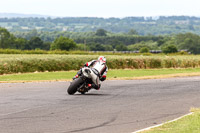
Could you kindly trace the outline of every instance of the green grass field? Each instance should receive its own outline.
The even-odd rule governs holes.
[[[156,78],[160,78],[164,77],[165,78],[169,77],[188,76],[200,75],[200,68],[196,68],[194,69],[139,69],[131,70],[129,69],[125,70],[121,69],[117,70],[109,70],[108,72],[107,79],[141,79]],[[66,80],[71,80],[74,75],[75,75],[77,71],[62,71],[60,72],[46,72],[32,73],[16,74],[0,75],[0,81],[2,82],[6,82],[23,81],[21,82],[30,81],[44,81],[51,80],[49,81]]]
[[[142,133],[200,133],[200,109],[192,109],[193,114],[191,115],[186,116],[176,121],[164,124],[164,125],[151,129],[150,130],[141,132]]]

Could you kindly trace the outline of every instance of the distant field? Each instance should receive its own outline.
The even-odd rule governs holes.
[[[37,71],[41,72],[48,71],[61,71],[78,70],[86,62],[95,59],[97,59],[99,55],[65,55],[45,54],[0,54],[0,74],[18,73],[33,72]],[[173,56],[166,56],[162,55],[156,56],[157,55],[151,56],[146,56],[112,55],[105,55],[107,59],[107,64],[110,70],[111,69],[149,69],[172,68],[199,68],[200,66],[200,57],[198,54],[197,56],[193,55]]]

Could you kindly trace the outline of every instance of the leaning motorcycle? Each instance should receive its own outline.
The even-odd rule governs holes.
[[[99,74],[97,70],[95,68],[83,67],[82,70],[82,75],[81,75],[70,83],[70,86],[69,86],[67,91],[69,95],[72,95],[76,93],[77,91],[81,93],[81,94],[85,94],[87,92],[92,88],[88,87],[88,84],[95,83],[98,79],[97,77]]]

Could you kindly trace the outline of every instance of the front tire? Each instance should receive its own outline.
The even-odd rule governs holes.
[[[84,81],[80,78],[77,78],[79,79],[75,79],[74,82],[73,80],[69,87],[67,91],[69,95],[73,95],[75,92],[76,94],[76,92],[78,88],[83,82]]]

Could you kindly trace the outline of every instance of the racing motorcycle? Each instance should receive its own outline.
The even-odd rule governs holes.
[[[91,89],[88,85],[88,84],[95,83],[95,84],[100,82],[96,80],[98,80],[100,79],[96,77],[99,76],[99,72],[94,68],[87,67],[83,67],[82,70],[82,74],[77,78],[73,80],[70,84],[70,86],[69,86],[67,91],[69,95],[72,95],[76,93],[77,91],[81,93],[81,94],[85,94],[87,92]]]

